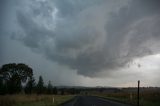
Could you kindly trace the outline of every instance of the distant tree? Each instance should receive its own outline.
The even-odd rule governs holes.
[[[52,94],[53,92],[52,88],[53,90],[53,87],[51,83],[51,81],[49,81],[48,84],[47,88],[47,92],[48,94]]]
[[[64,95],[64,88],[62,88],[61,91],[61,95]]]
[[[57,95],[58,93],[58,91],[56,87],[54,87],[53,90],[53,94]]]
[[[37,94],[42,94],[44,91],[44,84],[42,76],[39,76],[39,80],[37,86]]]
[[[34,89],[36,84],[35,85],[35,81],[34,77],[30,77],[32,78],[29,78],[27,83],[25,87],[25,93],[27,94],[31,94],[32,93]]]
[[[3,84],[6,88],[8,91],[6,92],[13,94],[11,93],[16,93],[21,91],[22,87],[22,81],[24,84],[27,80],[29,78],[33,76],[33,72],[32,68],[31,68],[28,66],[22,63],[17,64],[13,63],[9,63],[11,64],[6,64],[1,67],[0,70],[0,75],[2,79]]]
[[[75,94],[76,93],[76,89],[75,88],[71,88],[69,89],[70,93],[71,94]]]

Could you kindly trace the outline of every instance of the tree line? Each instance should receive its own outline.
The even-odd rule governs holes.
[[[27,65],[22,63],[17,63],[19,64],[13,63],[8,63],[10,64],[5,64],[0,67],[0,95],[11,94],[23,93],[28,94],[56,94],[54,95],[59,94],[63,95],[67,93],[68,94],[72,94],[79,93],[73,88],[69,89],[61,88],[53,87],[51,81],[49,81],[47,86],[45,86],[42,75],[41,77],[40,75],[37,84],[33,75],[33,69]]]

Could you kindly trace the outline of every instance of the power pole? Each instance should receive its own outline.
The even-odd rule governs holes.
[[[137,99],[137,106],[139,106],[139,99],[140,95],[139,92],[140,84],[140,80],[138,80],[138,86]]]

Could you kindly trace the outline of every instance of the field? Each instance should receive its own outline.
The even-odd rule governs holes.
[[[56,96],[52,95],[6,95],[4,96],[0,96],[0,106],[56,106],[60,105],[60,104],[65,102],[69,100],[75,96],[69,95],[54,95]],[[53,96],[54,98],[54,104],[53,101]]]
[[[110,93],[104,94],[98,94],[95,96],[99,96],[104,98],[111,99],[113,100],[122,102],[135,105],[137,104],[137,94],[138,93],[134,92],[131,93],[127,91],[125,92]],[[146,90],[144,90],[140,92],[140,106],[160,106],[160,91],[158,90],[150,90],[152,91],[148,90],[150,91]]]

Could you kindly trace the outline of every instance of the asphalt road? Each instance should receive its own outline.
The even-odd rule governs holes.
[[[67,103],[62,105],[63,106],[131,106],[129,105],[124,104],[117,102],[101,98],[92,96],[78,96],[76,97],[71,101]]]

